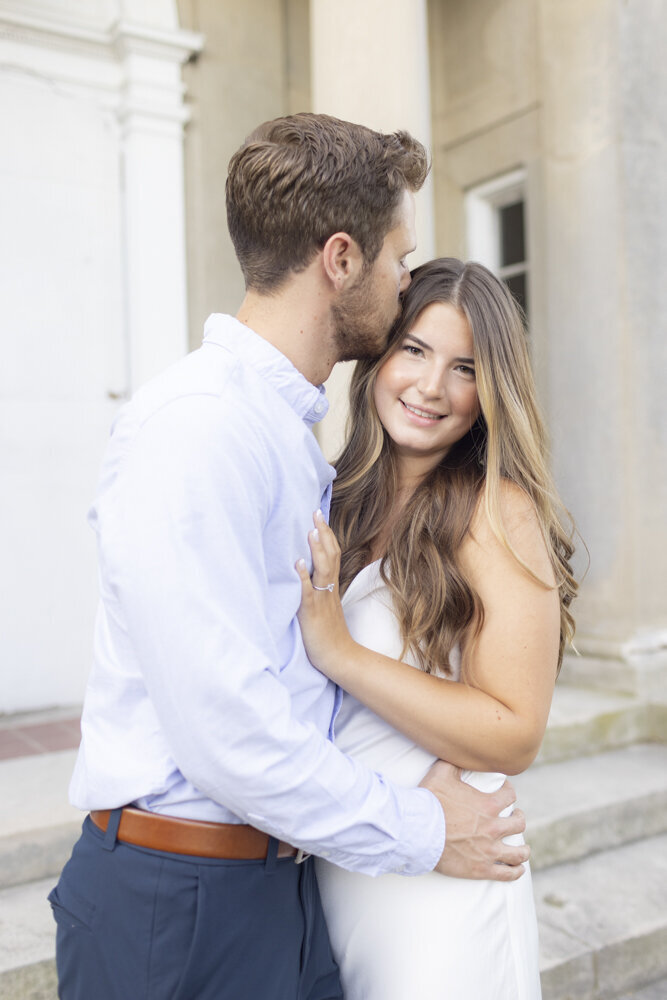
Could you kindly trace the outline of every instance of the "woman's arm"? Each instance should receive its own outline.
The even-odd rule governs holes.
[[[476,639],[463,644],[463,684],[421,672],[409,665],[374,652],[356,643],[348,632],[339,598],[337,585],[340,556],[335,538],[319,514],[316,518],[317,534],[309,535],[314,567],[313,582],[321,587],[335,580],[335,592],[314,590],[304,563],[297,564],[304,592],[299,617],[308,655],[318,668],[386,720],[430,752],[461,767],[477,770],[496,770],[514,774],[524,770],[535,757],[544,734],[555,680],[560,630],[560,613],[557,589],[548,589],[532,579],[495,537],[485,514],[478,508],[469,536],[460,550],[461,565],[484,605],[484,623]],[[522,491],[508,483],[502,489],[502,511],[507,537],[517,553],[542,581],[553,583],[553,574],[534,508]]]

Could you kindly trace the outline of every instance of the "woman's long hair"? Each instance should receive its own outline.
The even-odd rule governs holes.
[[[351,383],[348,440],[336,464],[338,472],[334,487],[331,522],[342,548],[341,589],[370,561],[373,540],[392,513],[399,490],[393,442],[382,426],[373,399],[378,370],[398,348],[422,311],[431,303],[446,302],[464,313],[472,332],[480,415],[469,431],[418,485],[392,530],[380,568],[391,593],[404,640],[403,656],[409,648],[423,670],[451,672],[450,653],[467,633],[478,634],[485,610],[459,565],[459,552],[478,504],[483,504],[493,532],[529,575],[545,586],[511,547],[502,521],[500,493],[503,479],[518,485],[533,501],[553,568],[560,599],[561,637],[558,664],[560,669],[565,642],[573,637],[574,623],[569,607],[578,587],[571,570],[573,524],[559,502],[548,467],[545,431],[536,401],[521,311],[506,286],[481,264],[442,257],[416,269],[403,299],[403,313],[392,330],[386,350],[378,360],[357,362]]]

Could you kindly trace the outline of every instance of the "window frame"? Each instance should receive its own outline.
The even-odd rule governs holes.
[[[503,280],[521,274],[525,274],[527,294],[528,312],[531,304],[530,283],[530,258],[527,187],[526,181],[527,175],[525,168],[519,168],[471,188],[466,193],[464,198],[468,257],[485,265]],[[500,225],[500,209],[519,201],[523,202],[524,244],[525,256],[523,261],[509,265],[502,265],[500,259],[501,240]]]

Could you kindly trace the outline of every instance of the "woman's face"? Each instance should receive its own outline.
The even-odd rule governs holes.
[[[447,303],[435,302],[422,311],[398,348],[379,369],[374,390],[374,400],[380,420],[395,445],[402,476],[410,478],[423,476],[436,466],[454,444],[464,436],[478,417],[480,409],[476,386],[472,331],[464,314]]]

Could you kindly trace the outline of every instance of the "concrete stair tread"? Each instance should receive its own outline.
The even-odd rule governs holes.
[[[658,982],[623,995],[617,1000],[665,1000],[667,997],[667,978],[663,978]]]
[[[621,710],[641,703],[638,699],[631,695],[585,688],[560,682],[556,683],[549,720],[549,725],[557,725],[570,723],[574,721],[583,721],[594,715]]]
[[[642,989],[634,990],[630,993],[624,993],[622,997],[618,997],[618,1000],[664,1000],[667,995],[667,979],[661,979],[659,983],[653,983],[649,986],[644,986]]]
[[[49,878],[0,890],[0,977],[12,970],[54,959],[55,951],[55,924],[47,898],[57,879]]]
[[[555,689],[545,737],[538,758],[538,762],[567,759],[583,754],[594,753],[645,740],[649,723],[646,703],[633,696],[586,689],[558,682]]]
[[[534,875],[534,886],[540,929],[544,1000],[612,1000],[657,1000],[666,996],[660,978],[667,974],[667,834],[609,851],[573,864],[559,865]],[[54,976],[53,966],[55,926],[46,897],[56,879],[50,878],[0,891],[0,994],[14,997],[45,996]],[[651,979],[654,986],[641,985]]]
[[[513,778],[520,806],[527,815],[528,839],[533,850],[533,868],[540,868],[576,858],[639,838],[667,832],[667,746],[659,744],[638,744],[585,757],[538,765]]]
[[[586,812],[591,806],[613,803],[621,796],[645,795],[659,792],[667,787],[667,745],[655,744],[635,744],[630,746],[590,756],[534,767],[512,778],[514,784],[531,806],[531,822],[544,823],[555,813],[562,811],[565,797],[568,811]]]
[[[667,797],[667,746],[636,741],[646,738],[644,705],[637,698],[558,684],[543,753],[531,770],[513,779],[521,805],[528,817],[528,838],[533,848],[535,892],[540,928],[544,1000],[665,1000],[667,996]],[[0,995],[23,1000],[50,1000],[55,994],[54,944],[55,927],[46,898],[79,832],[83,814],[67,805],[67,791],[76,751],[68,750],[0,761],[0,777],[7,792],[0,822]]]
[[[74,749],[8,759],[0,762],[0,784],[3,789],[3,808],[0,815],[0,888],[56,874],[62,867],[80,830],[83,814],[69,805],[67,792],[76,754]]]
[[[0,837],[74,821],[81,820],[81,813],[68,804],[68,787],[76,756],[76,750],[64,750],[55,752],[15,758],[0,761],[0,780],[3,790],[3,807],[0,817]]]
[[[667,975],[667,835],[663,834],[592,856],[580,861],[552,867],[534,874],[534,885],[540,932],[544,1000],[563,1000],[571,997],[580,1000],[604,1000],[622,995]]]

